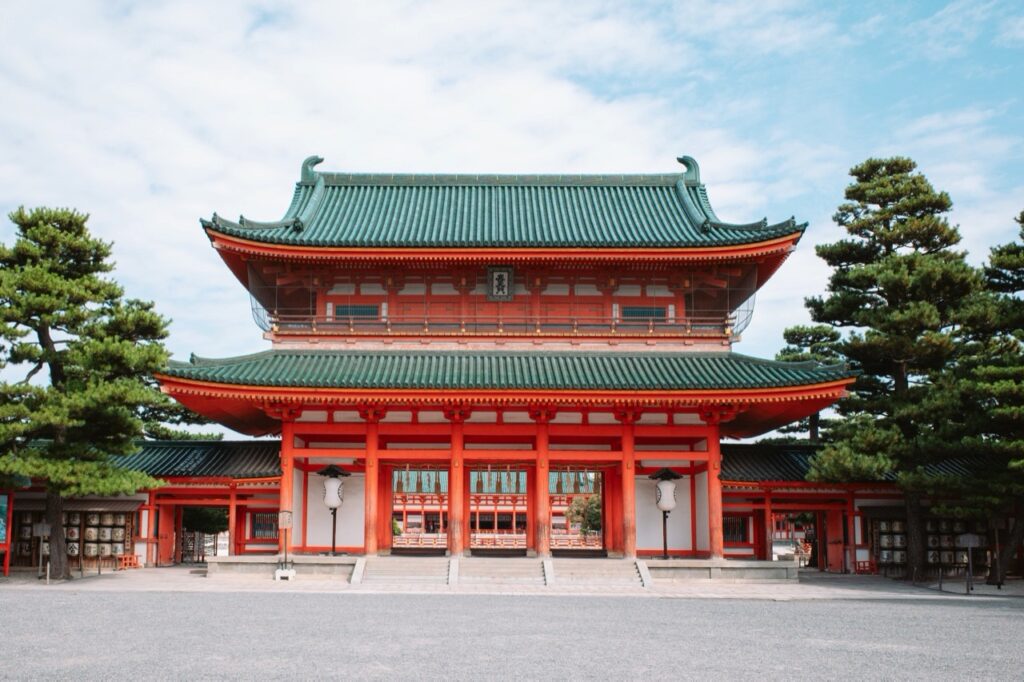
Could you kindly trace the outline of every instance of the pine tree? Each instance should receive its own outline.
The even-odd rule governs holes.
[[[144,379],[166,364],[167,353],[161,341],[167,336],[167,323],[148,302],[125,298],[122,288],[106,276],[114,268],[110,262],[111,245],[93,237],[87,229],[87,216],[71,210],[41,208],[29,211],[19,209],[9,215],[17,230],[13,246],[0,245],[0,363],[7,377],[23,369],[21,380],[0,382],[0,474],[27,476],[46,483],[46,517],[50,527],[51,566],[55,577],[69,577],[62,516],[64,496],[127,494],[160,485],[152,477],[117,466],[117,456],[132,452],[143,433],[141,413],[160,404],[162,397]]]
[[[783,335],[787,345],[777,353],[775,359],[780,361],[795,362],[812,361],[825,364],[832,364],[842,360],[835,348],[841,337],[840,332],[828,325],[795,325],[784,330]],[[820,413],[816,413],[794,424],[780,429],[779,433],[792,434],[808,433],[808,440],[812,443],[819,443],[823,425]]]
[[[925,552],[921,500],[938,482],[927,475],[925,467],[943,454],[936,416],[951,408],[935,388],[933,378],[953,361],[958,347],[955,338],[972,299],[982,286],[981,276],[956,248],[961,234],[945,217],[953,205],[947,193],[936,191],[910,158],[869,159],[850,170],[854,181],[845,191],[847,202],[840,205],[833,219],[850,237],[815,249],[832,269],[827,296],[806,299],[813,321],[852,330],[837,346],[838,352],[862,373],[838,409],[847,419],[830,433],[834,442],[825,446],[813,463],[811,476],[826,480],[861,480],[894,474],[905,494],[908,532],[908,567],[911,578],[923,573]]]
[[[964,454],[969,455],[977,470],[959,486],[963,505],[986,516],[999,518],[1012,517],[1013,521],[1003,538],[1001,550],[989,575],[989,583],[1002,583],[1012,553],[1024,540],[1024,388],[1024,280],[1024,214],[1023,210],[1016,219],[1020,227],[1020,240],[992,248],[984,274],[990,295],[974,307],[965,334],[966,352],[962,361],[948,376],[948,391],[961,399],[960,413],[949,419],[949,438],[952,442],[959,435],[959,443]]]

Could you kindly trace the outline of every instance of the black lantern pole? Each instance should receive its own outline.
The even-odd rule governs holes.
[[[648,477],[658,481],[656,489],[656,504],[662,512],[663,530],[663,559],[668,561],[667,520],[669,515],[676,505],[675,493],[676,487],[675,481],[683,477],[681,475],[667,468],[661,469]]]
[[[336,556],[336,540],[337,512],[343,501],[343,478],[351,474],[333,463],[314,473],[324,477],[324,503],[330,509],[332,518],[332,528],[331,557]]]

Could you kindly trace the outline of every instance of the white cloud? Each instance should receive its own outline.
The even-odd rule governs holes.
[[[1012,46],[1016,46],[1024,44],[1024,16],[1016,16],[1006,18],[1000,21],[1000,27],[997,37],[997,42],[1003,45]]]
[[[911,34],[917,37],[922,52],[929,59],[940,60],[964,54],[978,38],[992,17],[997,5],[995,1],[981,2],[977,0],[954,0],[927,18],[913,23],[910,27]]]

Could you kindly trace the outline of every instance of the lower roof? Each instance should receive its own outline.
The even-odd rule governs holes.
[[[730,352],[555,352],[333,351],[273,350],[251,355],[220,359],[204,359],[193,356],[189,363],[173,362],[163,374],[176,378],[235,385],[322,388],[387,389],[458,389],[683,391],[696,390],[776,388],[818,384],[851,378],[855,374],[844,365],[825,365],[812,362],[791,363],[760,359]]]

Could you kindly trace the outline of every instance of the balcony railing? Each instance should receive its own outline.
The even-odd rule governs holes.
[[[717,336],[730,337],[737,333],[736,320],[731,317],[689,317],[677,319],[667,319],[663,317],[635,317],[625,318],[570,316],[545,316],[541,318],[506,316],[479,316],[462,319],[450,316],[407,317],[391,316],[384,318],[356,315],[340,316],[278,315],[267,313],[263,329],[278,335],[392,336],[538,336],[597,336],[620,335],[681,336]]]

